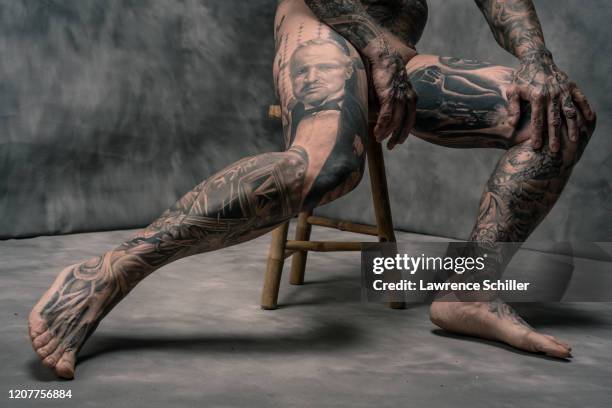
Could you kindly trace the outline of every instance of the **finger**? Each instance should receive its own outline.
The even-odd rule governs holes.
[[[390,103],[386,102],[387,103],[381,104],[380,111],[374,130],[374,135],[376,140],[380,143],[389,136],[392,116],[393,115],[392,106]]]
[[[513,127],[516,127],[519,121],[520,115],[520,96],[516,86],[513,85],[506,90],[506,96],[508,100],[508,124]]]
[[[410,98],[406,98],[403,103],[404,107],[402,117],[402,122],[398,131],[396,144],[400,144],[404,143],[410,134],[410,130],[412,127],[411,123],[412,119],[412,101]]]
[[[562,106],[563,114],[565,118],[567,125],[568,130],[568,134],[570,141],[575,142],[578,140],[578,133],[577,112],[569,92],[564,92],[561,97],[562,99]]]
[[[547,104],[547,111],[548,133],[548,139],[549,147],[552,152],[558,152],[560,147],[560,134],[561,116],[559,103],[557,98],[551,98]]]
[[[398,143],[404,143],[409,136],[416,123],[417,106],[418,96],[416,93],[412,92],[408,100],[406,112],[407,119],[405,124],[404,129]]]
[[[531,128],[532,132],[531,139],[533,148],[538,149],[542,146],[542,135],[545,112],[544,109],[544,103],[543,98],[539,97],[531,101],[532,112],[531,117]]]
[[[395,107],[394,123],[398,123],[398,125],[394,127],[393,133],[387,144],[387,149],[392,150],[399,142],[400,138],[402,135],[403,126],[406,121],[406,111],[405,107],[403,108]],[[397,122],[397,117],[401,118],[399,122]]]
[[[397,100],[393,105],[393,115],[391,119],[393,133],[387,145],[387,149],[391,150],[397,145],[400,137],[402,133],[403,127],[405,123],[406,117],[406,113],[407,109],[405,100]]]
[[[594,111],[591,106],[586,97],[579,88],[575,86],[571,91],[574,102],[578,105],[584,116],[588,121],[592,121],[595,119],[595,115]]]
[[[405,132],[408,118],[409,110],[410,97],[413,92],[409,82],[407,81],[402,82],[403,86],[396,89],[394,93],[393,104],[393,115],[391,120],[393,135],[387,146],[391,151],[397,144],[401,143],[400,140],[405,139],[403,136]]]

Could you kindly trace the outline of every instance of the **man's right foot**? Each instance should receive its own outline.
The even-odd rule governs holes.
[[[508,305],[499,299],[491,302],[474,302],[440,301],[433,302],[430,308],[430,317],[432,322],[438,326],[449,331],[506,343],[518,349],[536,353],[543,353],[549,356],[566,359],[571,357],[571,347],[566,343],[558,340],[552,336],[539,333],[532,328]]]
[[[58,376],[65,378],[73,378],[77,352],[95,329],[104,315],[130,291],[120,271],[113,271],[111,264],[112,251],[100,257],[93,258],[83,263],[70,266],[63,270],[34,307],[29,316],[29,333],[34,349],[44,364],[54,370]]]

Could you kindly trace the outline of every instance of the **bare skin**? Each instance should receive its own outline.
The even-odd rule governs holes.
[[[59,377],[73,378],[77,353],[105,315],[143,279],[157,269],[180,258],[241,243],[266,233],[303,210],[308,210],[333,200],[349,192],[359,183],[364,170],[365,146],[367,142],[367,77],[362,61],[355,49],[339,35],[313,17],[306,18],[300,12],[277,17],[276,26],[277,53],[274,66],[275,83],[282,107],[286,151],[261,154],[243,159],[223,169],[197,186],[146,228],[116,248],[100,256],[65,268],[31,311],[29,322],[31,342],[44,365],[54,369]],[[309,12],[304,5],[301,12]]]
[[[367,142],[368,84],[364,62],[371,68],[371,87],[381,105],[376,139],[390,138],[390,148],[404,141],[409,131],[430,142],[451,147],[493,147],[506,149],[484,192],[472,240],[484,242],[523,242],[555,203],[594,128],[594,113],[586,111],[587,102],[575,87],[570,92],[580,109],[573,114],[578,136],[574,142],[566,126],[559,126],[559,150],[545,144],[539,148],[529,105],[518,111],[515,95],[524,95],[520,89],[533,90],[534,84],[526,85],[523,70],[542,77],[533,56],[520,71],[478,62],[416,54],[414,48],[427,15],[420,1],[401,3],[410,10],[399,19],[387,19],[379,2],[342,2],[354,16],[333,15],[334,9],[316,7],[315,2],[298,0],[286,0],[279,3],[275,23],[276,56],[274,63],[275,86],[281,102],[286,151],[251,156],[232,164],[195,187],[145,229],[110,252],[64,269],[32,310],[29,319],[31,343],[44,364],[64,378],[73,378],[77,353],[105,315],[143,279],[157,269],[180,258],[237,244],[264,234],[303,210],[312,209],[348,193],[358,184],[363,173],[364,147]],[[524,350],[544,352],[557,357],[569,357],[569,345],[536,332],[520,319],[508,305],[495,301],[475,303],[435,302],[431,308],[431,321],[448,330],[502,341]],[[500,263],[507,263],[512,254],[500,254]],[[343,26],[336,32],[332,19]],[[542,83],[551,81],[549,74]]]
[[[404,78],[394,65],[376,63],[387,54],[408,55],[402,47],[393,48],[399,38],[406,47],[415,44],[421,34],[413,28],[423,27],[427,9],[422,0],[389,1],[386,9],[375,1],[341,0],[329,1],[305,0],[317,15],[344,35],[368,57],[372,65],[373,84],[383,110],[393,111],[394,105],[403,104],[409,107],[414,100],[418,100],[413,135],[442,146],[465,148],[492,147],[506,150],[484,189],[478,217],[469,240],[496,252],[496,269],[503,270],[515,252],[500,249],[499,242],[524,242],[556,202],[594,130],[595,114],[581,91],[554,63],[545,45],[542,30],[531,0],[476,0],[499,45],[520,59],[518,71],[478,61],[423,55],[410,56],[406,68],[415,96],[409,93],[401,100],[388,101],[387,94],[398,94],[397,81],[376,82],[377,68],[381,78]],[[523,350],[563,358],[571,357],[571,348],[566,343],[536,331],[499,299],[483,302],[459,302],[457,298],[447,297],[434,302],[430,309],[431,321],[442,328],[459,333],[501,341]],[[393,129],[389,149],[405,140],[403,129]],[[412,126],[412,121],[391,119],[391,126]],[[382,141],[388,134],[377,134],[377,140]],[[409,8],[411,12],[397,13]]]

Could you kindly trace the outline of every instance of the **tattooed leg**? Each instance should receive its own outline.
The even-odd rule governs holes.
[[[493,251],[496,255],[497,267],[501,269],[510,261],[518,245],[511,250],[500,250],[499,242],[524,242],[554,205],[563,190],[573,167],[579,159],[594,129],[594,123],[580,117],[580,144],[570,143],[566,125],[562,127],[562,149],[558,152],[551,151],[546,143],[540,150],[531,146],[529,121],[530,115],[528,103],[523,106],[522,119],[516,128],[508,124],[508,103],[505,90],[511,83],[512,69],[482,62],[430,56],[416,56],[407,67],[413,85],[419,97],[415,135],[431,142],[449,147],[493,147],[506,149],[484,190],[477,221],[471,234],[470,240]],[[570,356],[571,347],[555,338],[538,333],[521,319],[510,306],[497,299],[489,302],[461,302],[441,301],[433,303],[430,310],[431,319],[438,326],[456,332],[501,341],[521,349],[563,358]]]
[[[309,155],[303,148],[293,147],[286,152],[265,154],[241,160],[200,184],[142,232],[113,250],[102,255],[64,269],[31,312],[29,323],[33,346],[45,365],[54,368],[58,375],[68,378],[73,376],[76,354],[103,317],[143,279],[159,267],[186,256],[235,244],[260,235],[297,213],[300,208]]]
[[[288,151],[269,153],[243,159],[215,174],[188,193],[150,225],[131,239],[105,254],[64,269],[33,309],[29,317],[30,336],[35,350],[45,365],[52,367],[60,377],[73,378],[77,353],[105,315],[143,279],[157,269],[180,258],[237,244],[264,234],[304,209],[310,209],[346,194],[358,184],[363,173],[367,123],[367,100],[365,71],[356,51],[341,38],[315,20],[281,7],[277,22],[278,47],[275,68],[275,81],[279,86]]]

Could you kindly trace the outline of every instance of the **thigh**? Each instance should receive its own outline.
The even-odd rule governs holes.
[[[274,83],[281,105],[284,138],[286,147],[299,147],[308,153],[308,164],[304,188],[305,198],[304,207],[308,209],[329,201],[347,192],[357,185],[362,175],[368,134],[367,117],[367,78],[363,63],[358,53],[346,40],[316,18],[302,0],[287,0],[279,4],[275,20],[276,54],[274,64]]]
[[[511,68],[480,61],[430,55],[417,55],[406,66],[412,84],[419,97],[417,107],[417,119],[413,133],[418,137],[433,143],[457,148],[493,147],[506,149],[529,138],[525,124],[529,118],[529,104],[524,104],[521,108],[521,120],[516,128],[508,125],[508,101],[506,97],[506,89],[511,84],[513,71]]]

